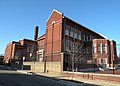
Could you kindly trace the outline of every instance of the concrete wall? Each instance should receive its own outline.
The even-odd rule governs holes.
[[[45,62],[47,63],[41,62],[24,62],[25,67],[26,66],[30,66],[31,67],[31,71],[36,72],[44,72],[44,69],[46,73],[54,73],[58,74],[62,73],[62,69],[63,71],[61,62]],[[46,66],[45,67],[45,65],[46,65]]]
[[[49,73],[61,73],[62,71],[62,67],[61,62],[47,62],[46,65],[46,71]]]

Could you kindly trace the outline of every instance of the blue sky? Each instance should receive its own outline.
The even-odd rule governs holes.
[[[112,39],[116,41],[118,45],[119,43],[120,45],[120,0],[0,0],[0,54],[4,53],[5,49],[5,46],[11,41],[17,41],[24,38],[33,39],[34,27],[34,26],[38,25],[40,27],[39,30],[39,36],[45,33],[45,27],[46,21],[53,9],[56,9],[63,13],[64,13],[64,15],[81,24],[89,28],[94,31],[102,34],[106,36],[111,40]]]

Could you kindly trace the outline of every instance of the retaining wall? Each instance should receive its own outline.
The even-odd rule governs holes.
[[[26,66],[30,66],[31,71],[38,72],[43,72],[50,73],[54,73],[58,74],[62,73],[63,68],[61,62],[45,62],[47,63],[43,62],[24,62],[25,67]]]
[[[120,82],[120,75],[104,74],[101,74],[89,73],[73,72],[70,72],[64,71],[63,74],[65,76],[76,78],[82,78],[94,80],[102,80],[111,81]]]

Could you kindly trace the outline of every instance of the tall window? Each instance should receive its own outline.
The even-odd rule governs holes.
[[[65,49],[69,50],[69,40],[67,38],[65,41]]]
[[[89,37],[90,36],[86,35],[86,41],[89,41]]]
[[[76,28],[74,31],[74,38],[77,38],[77,34],[78,30]]]
[[[86,41],[86,35],[84,35],[84,39],[82,40]]]
[[[78,39],[81,40],[81,31],[78,31]]]
[[[107,52],[106,48],[106,44],[102,44],[102,49],[103,53],[106,53]]]
[[[90,42],[92,40],[92,36],[90,34]]]
[[[65,35],[68,35],[69,37],[69,32],[70,28],[67,24],[65,30]]]
[[[70,30],[70,36],[73,37],[74,28],[71,27]]]
[[[96,44],[93,44],[93,54],[97,53],[96,52]]]
[[[107,64],[107,58],[103,58],[103,63],[106,64]]]
[[[102,44],[98,44],[98,53],[101,53],[102,51]]]

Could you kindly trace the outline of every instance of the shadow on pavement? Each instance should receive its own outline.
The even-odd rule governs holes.
[[[17,69],[13,67],[6,65],[0,65],[0,70],[5,70],[16,71]]]
[[[14,67],[4,65],[0,65],[0,70],[3,70],[5,72],[0,71],[0,86],[2,85],[3,86],[5,85],[6,86],[7,84],[6,80],[7,81],[11,81],[11,82],[9,82],[11,85],[12,86],[13,83],[10,83],[14,81],[15,81],[17,82],[15,82],[15,83],[22,84],[18,82],[19,81],[19,80],[20,79],[19,78],[24,81],[24,80],[28,79],[27,80],[33,79],[34,82],[36,80],[36,76],[40,78],[42,78],[46,79],[44,78],[58,82],[64,84],[62,83],[69,84],[71,85],[69,86],[73,86],[70,84],[77,84],[77,86],[100,86],[98,85],[86,83],[79,81],[65,79],[61,79],[57,78],[61,76],[48,77],[50,76],[48,76],[38,75],[34,73],[30,74],[25,74],[17,73],[16,70],[18,69],[12,68]],[[41,80],[37,78],[39,84],[39,80],[40,82]],[[17,80],[18,79],[18,80],[18,81],[17,81],[15,80]],[[34,76],[34,80],[33,78]],[[12,80],[13,78],[13,81]],[[29,84],[29,81],[28,82]]]
[[[79,86],[101,86],[99,85],[92,84],[88,83],[85,83],[80,81],[72,80],[64,79],[60,79],[56,77],[51,77],[39,75],[36,75],[34,72],[33,75],[46,78],[54,80],[59,82],[60,80],[60,82],[69,83],[69,82],[72,83],[76,83],[77,85],[77,86],[81,85]]]

